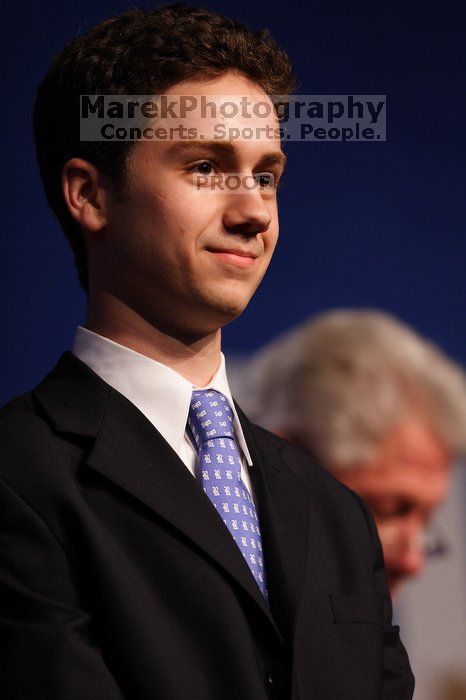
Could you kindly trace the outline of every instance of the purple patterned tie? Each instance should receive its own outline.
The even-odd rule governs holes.
[[[193,392],[189,412],[188,423],[197,446],[199,455],[199,469],[202,480],[204,491],[212,502],[230,532],[243,555],[262,593],[267,601],[266,575],[263,560],[261,537],[256,509],[247,488],[241,479],[241,459],[236,442],[233,425],[233,414],[227,398],[218,391],[211,389],[206,391],[198,390]]]

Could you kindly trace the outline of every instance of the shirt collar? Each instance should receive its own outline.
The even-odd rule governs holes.
[[[210,383],[205,387],[197,387],[169,367],[144,355],[78,325],[72,348],[73,354],[86,364],[106,382],[133,403],[151,422],[175,451],[179,455],[184,438],[192,393],[194,389],[215,389],[226,396],[230,404],[234,417],[234,428],[237,441],[249,466],[253,465],[236,410],[227,379],[225,358],[220,352],[220,364]]]

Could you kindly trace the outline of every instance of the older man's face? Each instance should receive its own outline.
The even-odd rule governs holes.
[[[384,552],[385,563],[392,596],[398,592],[401,582],[419,573],[424,565],[426,555],[423,546],[422,538],[431,515],[445,497],[449,485],[451,456],[427,423],[417,417],[410,417],[400,424],[384,439],[376,453],[369,463],[348,471],[339,470],[333,472],[340,480],[359,494],[371,508],[377,524]]]

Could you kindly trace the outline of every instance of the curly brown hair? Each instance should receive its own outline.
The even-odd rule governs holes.
[[[80,95],[115,94],[147,95],[158,94],[183,80],[195,77],[217,77],[229,70],[236,70],[254,81],[269,95],[289,95],[294,91],[295,81],[290,61],[284,51],[278,47],[268,30],[253,31],[243,24],[203,8],[174,3],[143,11],[132,9],[119,16],[106,20],[66,46],[56,57],[38,89],[34,111],[34,133],[38,163],[48,202],[60,222],[74,254],[80,283],[84,290],[88,291],[88,276],[85,244],[81,229],[68,212],[61,190],[61,172],[64,164],[72,157],[80,157],[93,163],[119,187],[124,187],[128,154],[134,143],[128,141],[116,143],[81,141],[79,125]]]

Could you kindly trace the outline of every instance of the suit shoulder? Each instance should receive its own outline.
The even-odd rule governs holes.
[[[11,399],[0,410],[0,437],[2,446],[10,439],[24,435],[26,438],[28,433],[36,427],[39,427],[43,422],[37,414],[37,410],[34,404],[32,392],[28,392]]]
[[[58,439],[46,417],[34,399],[33,392],[29,392],[12,399],[0,409],[0,476],[13,485],[25,479],[32,479],[35,471],[43,471],[58,455]]]
[[[3,446],[5,440],[20,437],[27,438],[29,434],[38,431],[50,430],[49,424],[41,414],[41,412],[33,396],[33,392],[31,391],[13,398],[4,405],[0,410],[0,434]]]

